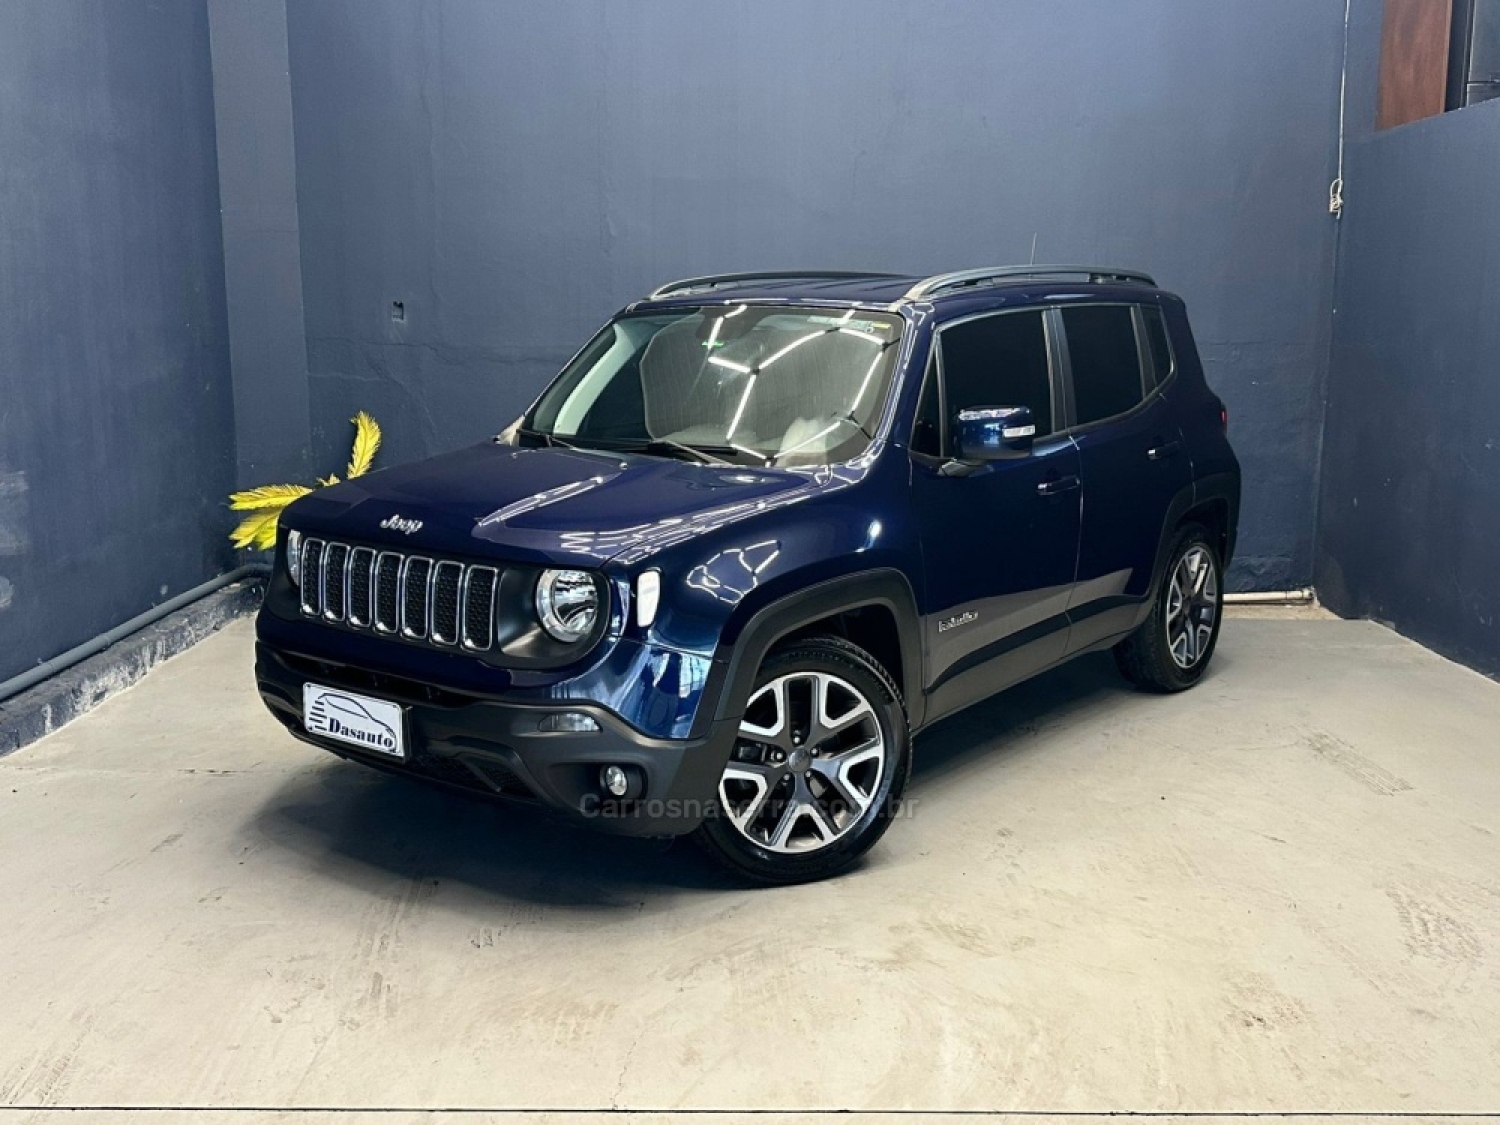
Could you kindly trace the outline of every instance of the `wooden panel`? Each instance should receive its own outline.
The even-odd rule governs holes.
[[[1445,108],[1453,0],[1385,0],[1377,122],[1377,128],[1388,128],[1442,113]]]

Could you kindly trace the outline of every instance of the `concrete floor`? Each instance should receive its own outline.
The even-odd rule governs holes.
[[[263,713],[251,687],[249,622],[235,624],[62,731],[0,762],[0,1101],[0,1122],[346,1122],[378,1107],[383,1122],[603,1120],[562,1110],[788,1110],[754,1121],[805,1121],[820,1109],[1065,1113],[1473,1113],[1500,1109],[1500,687],[1372,624],[1260,612],[1228,621],[1212,675],[1193,693],[1166,699],[1127,692],[1106,659],[1088,659],[968,712],[919,739],[916,808],[853,874],[822,885],[764,892],[732,888],[693,848],[598,837],[380,776],[293,742]]]

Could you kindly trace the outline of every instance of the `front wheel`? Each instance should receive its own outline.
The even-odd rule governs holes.
[[[1179,530],[1172,544],[1165,573],[1150,615],[1137,630],[1114,648],[1117,662],[1124,675],[1139,687],[1158,692],[1176,692],[1192,687],[1203,675],[1217,642],[1222,616],[1223,600],[1220,558],[1207,529],[1192,523]]]
[[[823,879],[850,865],[884,834],[904,793],[910,771],[910,734],[901,694],[883,667],[861,648],[831,635],[797,641],[769,656],[760,669],[733,750],[718,787],[716,812],[698,830],[699,839],[718,860],[742,875],[762,883],[785,884]]]

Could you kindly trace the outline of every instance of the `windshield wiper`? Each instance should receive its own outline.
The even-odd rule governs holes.
[[[697,463],[725,466],[733,466],[734,462],[724,459],[737,451],[731,446],[702,446],[690,445],[668,438],[649,438],[644,440],[632,441],[616,439],[584,439],[588,447],[609,452],[638,452],[656,456],[683,456]],[[518,431],[521,436],[542,441],[549,445],[573,450],[586,451],[584,447],[546,432],[523,428]]]
[[[724,455],[731,455],[736,451],[730,446],[695,446],[679,442],[669,438],[654,438],[642,444],[641,451],[649,455],[668,456],[675,454],[685,454],[693,460],[699,463],[721,466],[733,466],[733,462],[726,459]]]
[[[871,442],[875,440],[874,435],[863,422],[861,422],[850,410],[836,416],[836,420],[846,422],[855,426],[866,439]]]
[[[552,434],[525,428],[521,428],[517,431],[520,436],[544,441],[548,447],[559,447],[577,451],[582,451],[579,446],[560,438]]]

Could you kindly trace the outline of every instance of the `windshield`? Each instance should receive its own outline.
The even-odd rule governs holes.
[[[828,464],[853,458],[870,443],[889,389],[903,324],[900,317],[869,311],[741,305],[684,309],[618,318],[605,328],[560,375],[524,420],[522,434],[573,445],[636,450],[663,455],[790,466]]]

